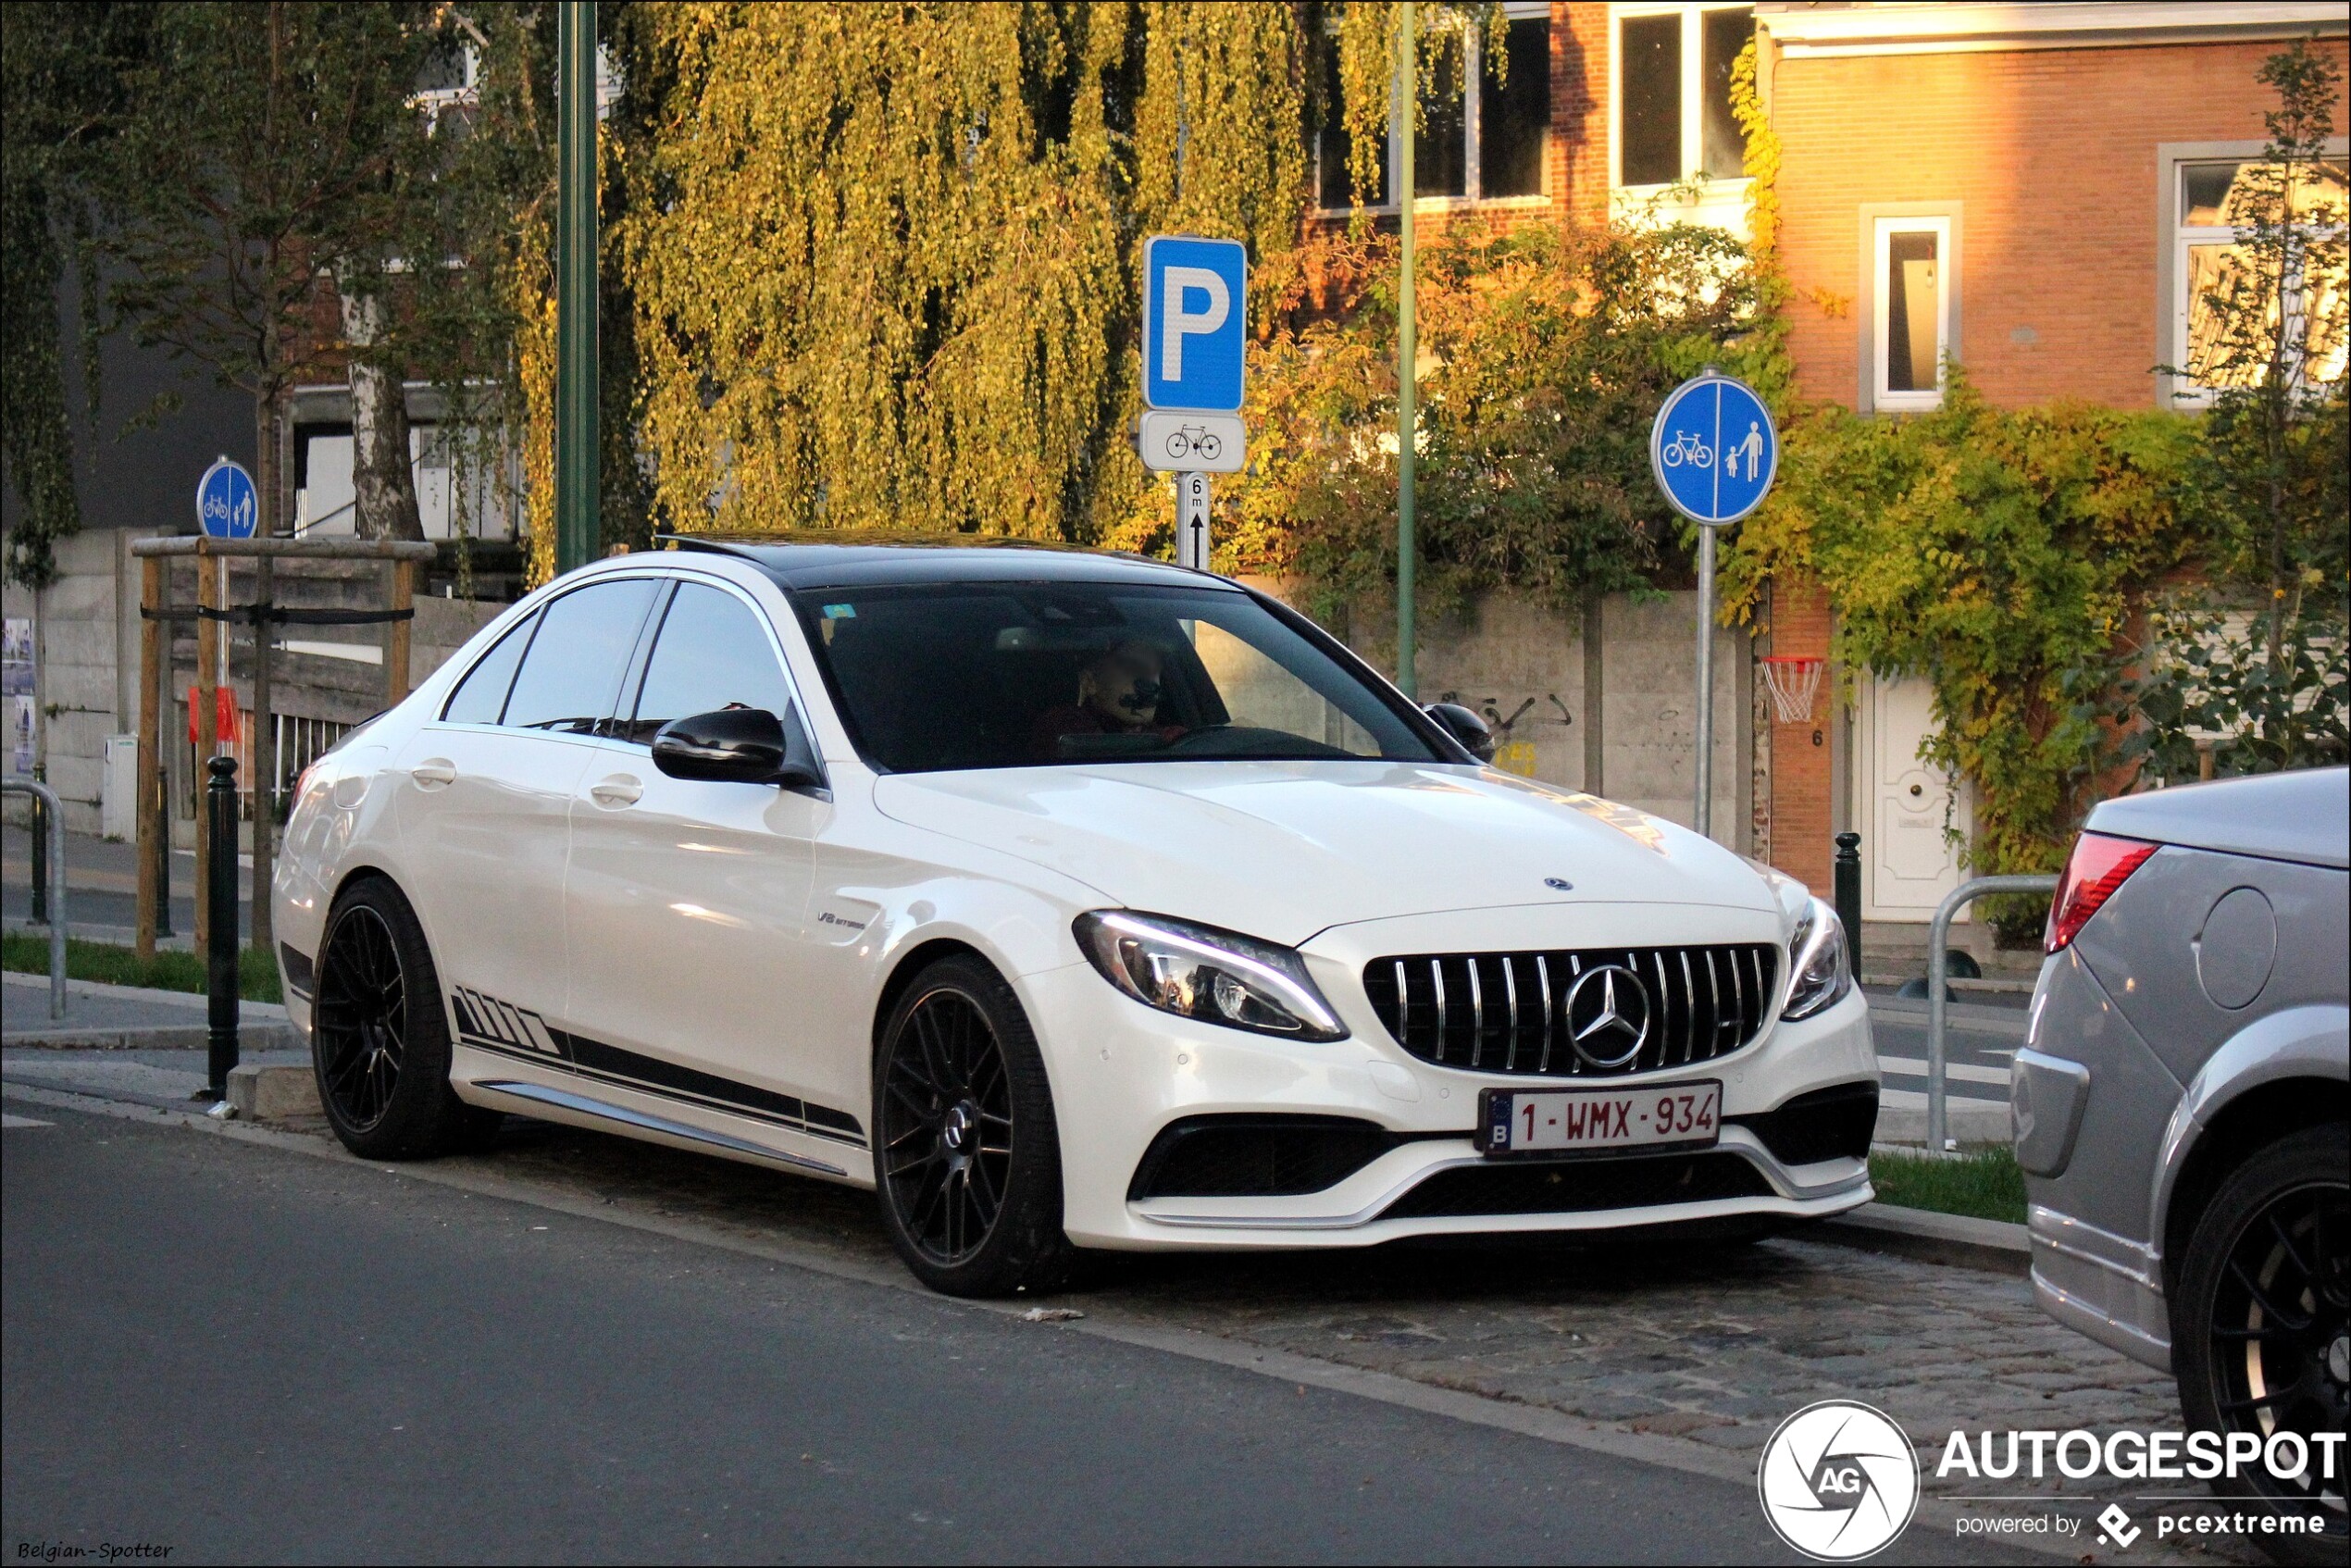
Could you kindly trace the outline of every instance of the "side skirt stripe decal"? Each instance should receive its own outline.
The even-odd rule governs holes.
[[[482,1089],[583,1114],[795,1168],[838,1176],[847,1174],[840,1168],[821,1162],[777,1151],[733,1138],[636,1112],[562,1089],[541,1085],[510,1081],[485,1081]]]
[[[584,1077],[659,1095],[860,1147],[866,1146],[861,1122],[849,1114],[549,1027],[538,1014],[461,988],[455,993],[462,1039],[469,1046],[525,1060],[564,1062]],[[510,1034],[503,1020],[519,1014]],[[543,1039],[544,1049],[532,1049]]]

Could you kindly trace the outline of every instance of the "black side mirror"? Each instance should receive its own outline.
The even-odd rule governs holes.
[[[657,731],[651,745],[653,763],[662,773],[679,778],[769,784],[793,789],[823,785],[823,774],[799,726],[788,726],[765,709],[732,708],[673,720]]]
[[[1437,703],[1426,706],[1423,711],[1454,740],[1482,763],[1491,763],[1495,753],[1495,743],[1490,728],[1480,716],[1468,707],[1454,703]]]

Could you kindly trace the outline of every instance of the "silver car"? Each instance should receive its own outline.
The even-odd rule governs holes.
[[[2176,788],[2106,802],[2092,812],[2056,895],[2025,1048],[2017,1054],[2013,1095],[2016,1155],[2026,1176],[2035,1297],[2057,1319],[2144,1363],[2175,1372],[2190,1429],[2304,1436],[2312,1461],[2284,1480],[2260,1473],[2215,1487],[2321,1518],[2320,1537],[2269,1537],[2287,1561],[2344,1562],[2345,1503],[2342,1460],[2351,1369],[2345,1325],[2351,1286],[2351,1037],[2346,1021],[2346,865],[2351,863],[2351,776],[2334,767]],[[2328,1475],[2317,1457],[2330,1445],[2336,1458]]]

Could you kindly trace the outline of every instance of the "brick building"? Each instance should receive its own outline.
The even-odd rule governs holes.
[[[1781,254],[1793,283],[1846,307],[1792,306],[1790,342],[1804,395],[1890,415],[1936,406],[1944,361],[1957,362],[1991,402],[2010,407],[2071,396],[2121,407],[2194,406],[2196,391],[2156,368],[2188,362],[2201,311],[2196,279],[2225,260],[2227,190],[2239,167],[2260,155],[2272,92],[2256,81],[2262,61],[2289,38],[2318,35],[2342,68],[2346,21],[2339,4],[1758,5],[1756,6],[1760,87],[1780,143]],[[1772,725],[1768,807],[1775,861],[1818,888],[1828,883],[1831,833],[1849,826],[1864,836],[1864,913],[1877,921],[1923,921],[1959,874],[1941,832],[1947,804],[1964,823],[1968,805],[1915,758],[1932,716],[1923,681],[1863,682],[1851,709],[1803,725]],[[1835,607],[1785,583],[1775,591],[1771,645],[1777,653],[1826,655]]]
[[[1750,192],[1728,90],[1732,63],[1751,38],[1758,44],[1758,88],[1781,144],[1781,251],[1790,278],[1813,303],[1794,305],[1790,342],[1804,396],[1890,416],[1936,407],[1945,363],[1957,362],[1993,403],[2010,406],[2075,397],[2119,406],[2194,406],[2196,392],[2155,368],[2190,361],[2199,279],[2225,262],[2227,191],[2236,168],[2260,153],[2270,94],[2255,75],[2286,39],[2315,36],[2341,66],[2347,22],[2341,4],[1726,4],[1714,0],[1508,4],[1510,71],[1498,85],[1473,39],[1462,79],[1427,88],[1416,159],[1415,216],[1425,230],[1468,220],[1504,225],[1530,217],[1696,220],[1744,233]],[[1933,716],[1924,682],[1861,680],[1850,708],[1822,700],[1810,721],[1760,725],[1756,837],[1782,867],[1825,890],[1835,832],[1853,827],[1865,840],[1864,911],[1872,921],[1923,923],[1959,874],[1942,830],[1948,813],[1964,826],[1969,803],[1915,759]],[[1825,657],[1835,608],[1799,584],[1779,585],[1761,652]],[[1325,221],[1347,210],[1344,132],[1324,130],[1317,177]],[[1372,209],[1395,212],[1393,168]]]

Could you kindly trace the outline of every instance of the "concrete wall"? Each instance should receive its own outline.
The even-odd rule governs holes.
[[[135,706],[139,628],[137,574],[127,550],[132,535],[122,529],[89,530],[62,541],[56,550],[60,579],[39,594],[14,583],[0,593],[6,617],[37,620],[41,648],[35,697],[47,716],[45,778],[60,795],[70,831],[98,831],[105,739],[129,730]],[[21,800],[10,800],[11,821],[22,811]]]
[[[1519,594],[1484,595],[1455,618],[1427,622],[1419,628],[1418,683],[1422,701],[1457,701],[1494,718],[1508,718],[1532,699],[1508,738],[1534,743],[1534,778],[1569,788],[1586,789],[1687,826],[1695,815],[1696,592],[1682,591],[1648,596],[1611,595],[1600,602],[1598,637],[1587,638],[1582,613],[1550,607]],[[1715,638],[1712,825],[1716,839],[1746,852],[1753,842],[1753,734],[1750,643],[1745,633],[1718,628]],[[1375,668],[1391,673],[1396,656],[1392,604],[1367,603],[1351,606],[1338,632]],[[1587,682],[1587,649],[1598,652],[1598,682]],[[1279,583],[1259,580],[1256,586],[1295,600]]]

